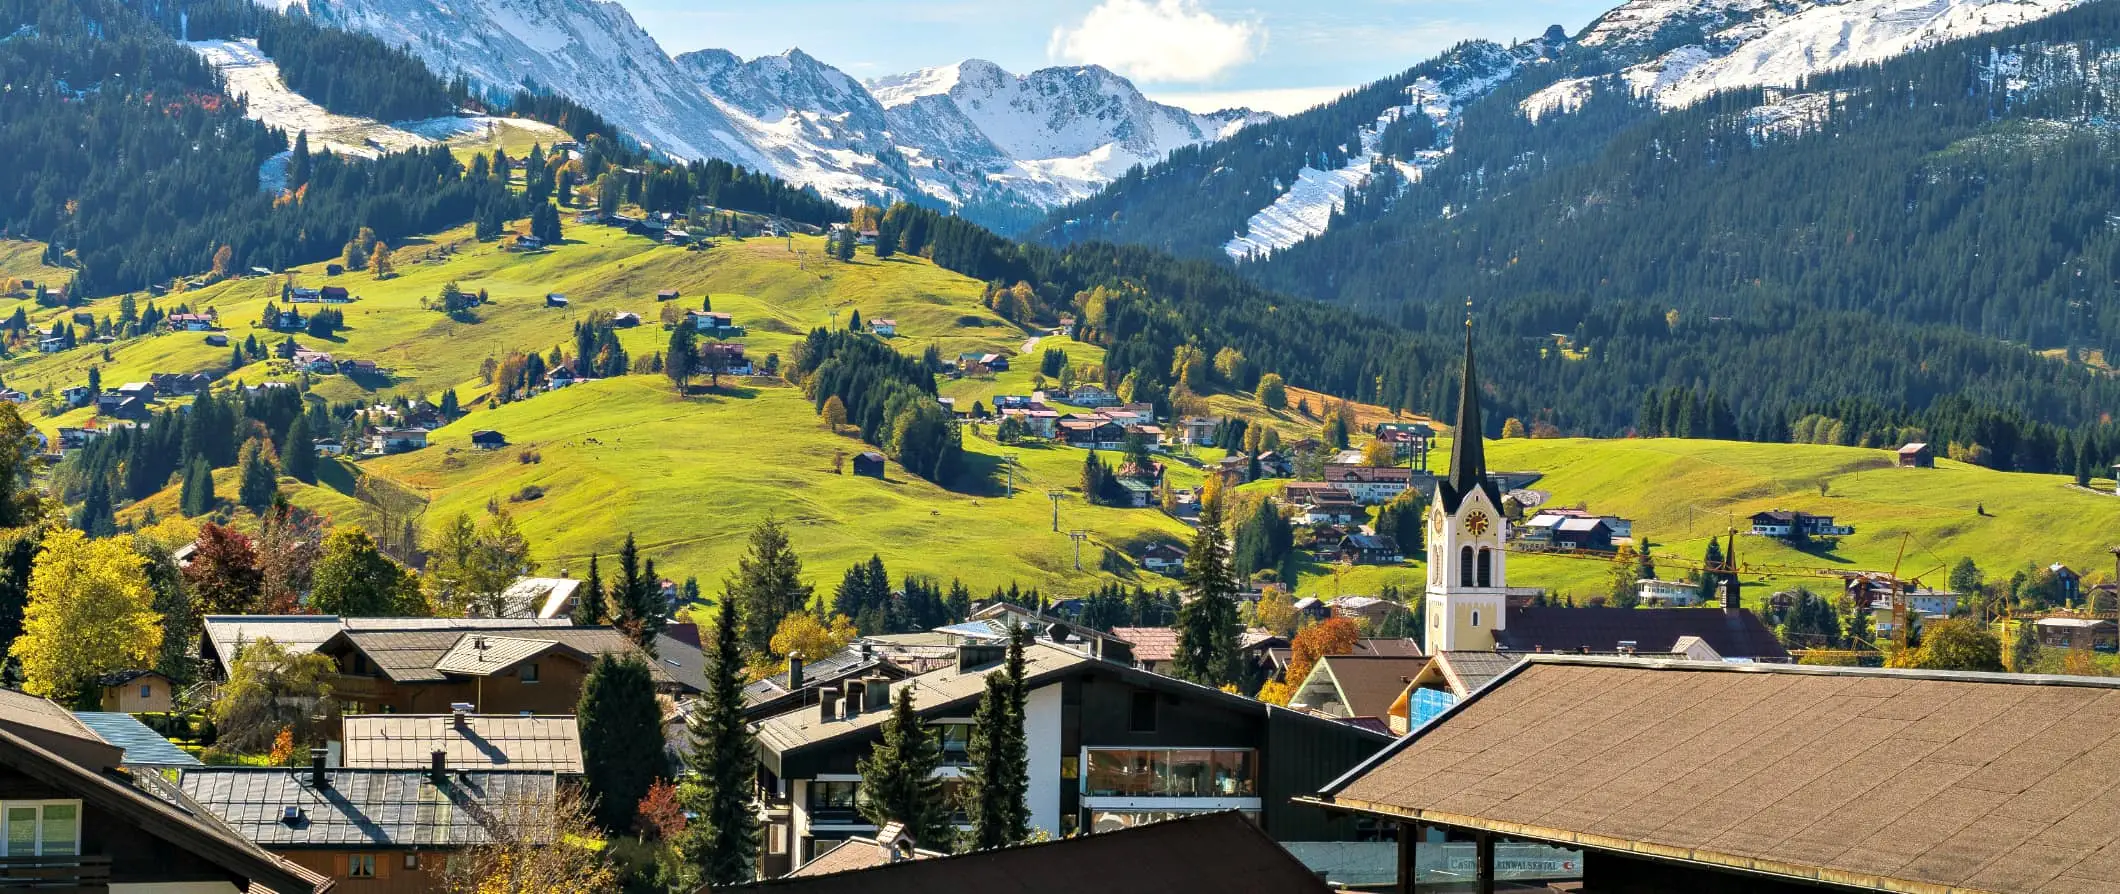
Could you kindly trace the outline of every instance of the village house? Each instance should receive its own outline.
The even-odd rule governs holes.
[[[0,839],[0,888],[73,892],[183,892],[187,894],[237,894],[268,890],[285,894],[321,894],[333,887],[331,878],[274,857],[209,819],[202,807],[169,783],[154,766],[128,762],[129,749],[110,743],[80,719],[48,701],[14,691],[0,690],[0,815],[5,817],[7,835]]]
[[[320,289],[309,287],[292,287],[284,290],[283,299],[293,303],[321,303],[322,298]]]
[[[102,711],[127,713],[166,712],[173,710],[173,681],[158,671],[135,669],[106,674],[96,680],[96,684],[101,690],[100,706]]]
[[[1305,679],[1294,682],[1295,688],[1288,705],[1293,709],[1360,723],[1367,727],[1396,735],[1388,721],[1393,705],[1404,693],[1415,676],[1430,663],[1425,656],[1333,655],[1319,658]]]
[[[170,314],[165,319],[165,325],[172,331],[204,332],[218,328],[216,312],[210,310],[205,314],[184,312]]]
[[[1832,516],[1815,515],[1803,512],[1776,509],[1753,514],[1750,519],[1750,535],[1789,539],[1799,535],[1811,537],[1847,536],[1854,532],[1853,527],[1837,524]]]
[[[217,347],[228,347],[230,343],[227,335],[222,333],[209,333],[204,338],[204,343],[210,346]]]
[[[1385,565],[1398,564],[1403,561],[1398,544],[1392,539],[1366,534],[1355,533],[1343,536],[1339,542],[1336,553],[1341,562],[1357,565]]]
[[[384,372],[375,361],[362,359],[339,360],[336,365],[336,371],[342,375],[351,376],[378,376]]]
[[[428,444],[429,431],[422,428],[376,427],[369,432],[369,446],[367,452],[372,455],[383,455],[401,453],[425,448]]]
[[[1922,442],[1911,442],[1897,449],[1895,457],[1897,466],[1901,468],[1935,468],[1935,454],[1930,445]]]
[[[461,630],[390,630],[342,631],[317,647],[316,651],[332,658],[338,670],[331,678],[335,697],[343,703],[347,714],[382,713],[403,714],[444,713],[460,702],[471,705],[470,713],[571,715],[590,666],[598,656],[637,654],[639,649],[625,635],[609,627],[525,626]],[[659,689],[676,692],[676,683],[658,664],[650,663]]]
[[[499,431],[487,429],[473,431],[470,436],[470,442],[474,448],[482,450],[491,450],[500,449],[508,445],[505,436]]]
[[[328,457],[337,457],[345,454],[345,445],[337,439],[315,439],[311,442],[319,456]]]
[[[1186,416],[1177,420],[1170,434],[1174,443],[1185,446],[1198,446],[1212,443],[1216,431],[1224,421],[1219,417],[1207,416]]]
[[[1064,401],[1069,404],[1093,409],[1120,405],[1124,401],[1098,383],[1091,382],[1078,384],[1067,392]]]
[[[569,387],[587,379],[577,376],[571,368],[566,366],[562,366],[551,370],[545,376],[545,389],[554,390]]]
[[[1184,547],[1169,543],[1154,543],[1140,550],[1136,555],[1136,560],[1142,569],[1153,573],[1169,575],[1173,573],[1182,572],[1188,551]]]
[[[435,751],[442,751],[446,765],[456,771],[529,770],[555,773],[565,777],[580,777],[584,771],[577,717],[504,714],[478,714],[454,710],[439,714],[368,714],[343,717],[341,734],[337,740],[341,766],[354,769],[401,769],[428,766]]]
[[[724,375],[748,376],[754,374],[754,365],[746,355],[746,347],[743,343],[725,342],[711,342],[700,346],[699,352],[703,371],[715,371]]]
[[[662,289],[657,292],[656,299],[659,302],[665,302],[677,300],[681,297],[680,291],[676,289]]]
[[[2120,843],[2120,828],[2094,819],[2120,808],[2120,790],[2104,783],[2110,772],[2073,773],[2098,762],[2112,741],[2111,731],[2061,719],[2094,716],[2116,695],[2114,680],[1926,671],[1538,655],[1514,665],[1448,711],[1329,786],[1299,801],[1396,825],[1400,890],[1452,881],[1489,889],[1531,867],[1537,883],[1584,891],[1721,891],[1774,894],[1824,890],[2021,891],[2120,889],[2120,867],[2091,856]],[[1794,779],[1891,786],[1890,820],[1875,816],[1876,793],[1790,794]],[[1954,762],[1950,772],[1879,772],[1876,761],[1913,746]],[[1998,711],[1964,710],[1968,705],[2013,705]],[[1696,745],[1714,753],[1673,759]],[[1614,731],[1639,746],[1615,747]]]
[[[884,338],[894,338],[897,333],[897,324],[895,319],[885,318],[875,318],[868,321],[868,326],[871,333]]]
[[[229,829],[276,856],[314,874],[342,881],[342,890],[416,894],[444,891],[444,872],[451,852],[492,840],[491,822],[531,822],[522,816],[547,816],[559,792],[553,772],[451,768],[444,754],[431,754],[420,766],[388,768],[327,767],[325,749],[313,749],[307,768],[203,767],[186,769],[178,778],[181,790]]]
[[[734,324],[732,315],[722,312],[694,310],[686,313],[685,320],[698,332],[713,338],[735,338],[745,336],[745,329]]]
[[[347,287],[332,285],[322,287],[319,291],[319,296],[324,304],[345,304],[350,303],[354,300]]]
[[[1390,445],[1398,458],[1411,461],[1412,469],[1427,469],[1429,456],[1437,433],[1429,422],[1386,422],[1375,425],[1371,433],[1377,441]]]
[[[1056,411],[1044,408],[1030,409],[1012,407],[999,411],[1004,418],[1012,418],[1018,421],[1031,436],[1046,439],[1051,439],[1057,437],[1060,414]]]
[[[1293,509],[1292,520],[1300,525],[1351,524],[1362,512],[1353,494],[1342,486],[1317,482],[1291,482],[1284,486],[1279,502]]]
[[[1645,607],[1691,607],[1699,604],[1702,600],[1699,583],[1650,579],[1642,579],[1637,582],[1637,593],[1640,604]]]
[[[1258,828],[1279,841],[1351,840],[1355,827],[1290,805],[1289,798],[1322,785],[1382,746],[1388,736],[1141,670],[1040,641],[1026,649],[1026,705],[1032,827],[1056,838],[1080,832],[1109,832],[1190,814],[1237,810],[1256,816]],[[942,739],[944,788],[951,791],[968,760],[972,710],[986,688],[985,675],[1002,665],[1002,645],[965,644],[950,665],[896,683],[875,677],[821,690],[819,703],[760,721],[757,726],[768,844],[761,856],[761,873],[772,877],[802,867],[842,839],[876,833],[855,808],[862,796],[856,762],[873,748],[897,691],[910,691],[916,712]]]
[[[157,389],[158,396],[190,396],[209,389],[214,378],[210,373],[200,372],[187,374],[171,373],[155,373],[150,375],[149,383]]]
[[[1123,449],[1127,433],[1124,428],[1112,422],[1094,417],[1065,417],[1057,421],[1057,437],[1068,446],[1084,449],[1111,451]]]
[[[569,306],[569,299],[564,293],[547,293],[545,297],[545,306],[549,308],[565,308]]]
[[[1412,470],[1402,467],[1378,467],[1351,465],[1327,465],[1322,478],[1328,483],[1338,485],[1354,495],[1357,501],[1363,505],[1379,505],[1387,502],[1410,488],[1414,474]]]
[[[87,386],[73,386],[61,390],[60,395],[61,399],[67,406],[76,408],[87,405],[95,395]]]
[[[882,479],[886,477],[886,458],[882,453],[874,451],[864,451],[855,455],[852,460],[852,471],[854,475]]]
[[[2054,616],[2033,620],[2036,641],[2043,647],[2066,649],[2082,649],[2110,652],[2120,643],[2120,629],[2111,621],[2097,618]]]

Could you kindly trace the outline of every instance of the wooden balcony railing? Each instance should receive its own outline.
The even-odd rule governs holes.
[[[111,881],[111,858],[100,855],[77,856],[0,857],[0,891],[58,891],[100,894],[107,892]]]

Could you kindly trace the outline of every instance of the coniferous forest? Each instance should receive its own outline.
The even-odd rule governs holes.
[[[1733,431],[1751,439],[1819,438],[1816,427],[1790,432],[1805,416],[1830,416],[1848,444],[1914,431],[1984,445],[1988,463],[2046,471],[2072,439],[2112,445],[2096,433],[2120,393],[2097,357],[2120,358],[2120,232],[2111,225],[2120,148],[2109,128],[2120,6],[2093,4],[2028,25],[1817,78],[1793,91],[1734,91],[1680,111],[1660,111],[1608,77],[1576,111],[1532,121],[1519,104],[1560,77],[1607,75],[1620,64],[1584,47],[1552,48],[1556,33],[1508,52],[1549,58],[1464,108],[1450,152],[1413,187],[1387,169],[1350,198],[1328,233],[1261,259],[1231,265],[1219,248],[1303,163],[1322,168],[1416,76],[1455,79],[1494,69],[1495,45],[1475,43],[1311,112],[1254,127],[1242,138],[1184,151],[1051,218],[1039,237],[1051,243],[1113,238],[1173,250],[1276,290],[1339,304],[1398,323],[1419,340],[1461,338],[1467,298],[1476,301],[1484,368],[1505,414],[1549,422],[1565,433],[1612,435],[1666,428],[1639,407],[1645,392],[1674,388],[1727,405]],[[1335,344],[1305,354],[1331,367],[1323,386],[1389,404],[1442,408],[1433,367],[1417,361],[1411,376],[1378,359],[1332,363]],[[1409,157],[1436,137],[1406,129],[1381,141]],[[1777,118],[1789,94],[1809,94],[1812,111]]]
[[[129,291],[212,270],[219,249],[230,248],[230,270],[282,267],[332,256],[364,226],[387,243],[480,218],[516,219],[529,214],[530,202],[498,180],[471,177],[444,146],[362,160],[317,151],[288,165],[299,177],[278,195],[260,188],[259,167],[289,146],[289,136],[247,119],[211,69],[175,37],[270,36],[284,69],[312,71],[296,89],[334,111],[392,118],[446,113],[455,99],[472,99],[466,84],[447,85],[408,56],[366,36],[319,29],[303,21],[227,0],[188,4],[117,0],[0,0],[0,95],[0,145],[8,146],[9,164],[0,167],[0,235],[37,239],[49,243],[53,261],[78,268],[73,288],[87,296]],[[621,141],[591,139],[606,160],[646,166],[641,181],[675,180],[684,186],[671,195],[823,222],[844,214],[811,193],[731,165],[710,163],[666,170]],[[579,128],[577,136],[615,132],[596,115],[569,101],[524,90],[512,97],[524,114]]]

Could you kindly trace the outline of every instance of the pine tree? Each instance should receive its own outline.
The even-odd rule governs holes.
[[[285,439],[286,443],[280,451],[286,473],[304,483],[313,484],[317,483],[317,454],[310,432],[306,414],[298,414],[290,425]]]
[[[975,851],[1019,844],[1030,836],[1028,797],[1028,763],[1025,727],[1026,718],[1025,647],[1028,632],[1020,628],[1012,631],[1007,659],[1002,672],[989,674],[982,699],[973,716],[974,728],[967,748],[971,766],[966,776],[965,807],[974,827],[968,846]]]
[[[680,394],[687,392],[697,364],[696,332],[693,326],[681,319],[673,327],[665,353],[664,371],[676,386]]]
[[[868,800],[859,807],[862,816],[877,827],[899,821],[919,846],[938,851],[950,851],[954,831],[949,821],[950,810],[939,779],[934,774],[943,757],[933,734],[914,710],[910,686],[899,686],[891,717],[882,725],[880,742],[856,765]]]
[[[735,885],[751,880],[758,833],[751,791],[756,770],[755,742],[744,719],[742,690],[746,679],[741,630],[741,607],[733,599],[722,604],[706,669],[707,689],[686,720],[688,742],[687,765],[700,782],[687,790],[693,796],[687,807],[693,817],[681,847],[689,863],[702,868],[702,881],[711,886]]]
[[[737,572],[724,582],[728,600],[740,603],[745,621],[744,636],[746,644],[753,654],[768,653],[771,638],[781,620],[791,613],[806,610],[813,589],[802,581],[801,563],[778,520],[768,517],[751,533],[747,554],[739,558]]]
[[[646,647],[663,627],[664,615],[660,585],[653,571],[652,560],[642,564],[633,533],[629,532],[621,549],[619,577],[612,585],[608,609],[613,624],[625,631],[638,643]]]
[[[587,578],[578,591],[572,609],[571,620],[576,627],[601,626],[606,621],[604,586],[600,576],[599,557],[592,552]]]
[[[1238,590],[1223,526],[1223,510],[1219,500],[1212,500],[1202,507],[1199,526],[1186,561],[1186,585],[1192,596],[1179,610],[1177,622],[1179,641],[1174,663],[1174,676],[1205,685],[1218,687],[1235,681],[1239,622],[1235,600]]]
[[[211,512],[217,501],[214,492],[211,470],[204,456],[196,457],[185,473],[180,499],[180,510],[186,517],[197,517]]]
[[[1719,569],[1723,562],[1722,547],[1716,538],[1711,537],[1705,549],[1698,587],[1699,599],[1704,603],[1712,603],[1716,598],[1720,580]]]
[[[631,830],[637,805],[665,768],[660,711],[649,666],[636,654],[621,658],[608,654],[599,657],[585,680],[577,712],[586,787],[595,817],[607,832]]]
[[[262,515],[277,493],[277,472],[274,467],[268,444],[259,438],[251,438],[244,443],[239,460],[239,482],[238,501],[242,506]]]

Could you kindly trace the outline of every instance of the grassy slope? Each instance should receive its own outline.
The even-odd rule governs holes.
[[[1047,489],[1073,490],[1084,454],[1065,448],[995,445],[988,427],[967,433],[974,472],[953,494],[893,469],[886,482],[831,474],[833,456],[862,445],[822,429],[797,390],[757,380],[714,396],[677,397],[660,379],[637,377],[580,387],[473,414],[436,434],[433,449],[334,469],[324,488],[289,486],[296,501],[341,519],[366,520],[367,508],[350,496],[358,473],[391,479],[432,500],[432,520],[540,485],[547,495],[516,507],[547,571],[577,570],[588,551],[612,551],[628,530],[637,531],[666,572],[716,581],[731,565],[750,526],[769,511],[787,519],[819,585],[828,588],[845,565],[879,551],[895,571],[961,578],[980,589],[1013,580],[1071,594],[1087,587],[1089,575],[1075,575],[1067,536],[1053,533]],[[397,278],[379,283],[363,272],[338,278],[363,299],[345,309],[350,329],[329,342],[298,336],[303,344],[396,368],[393,383],[358,383],[336,376],[319,379],[316,392],[336,400],[392,392],[432,395],[456,386],[469,407],[482,391],[476,372],[484,358],[567,343],[572,325],[592,309],[632,310],[650,322],[622,336],[635,355],[663,347],[655,290],[677,287],[689,309],[705,294],[748,327],[752,355],[782,352],[810,327],[852,310],[898,320],[904,352],[1017,351],[1031,336],[979,306],[980,285],[916,259],[825,261],[820,239],[750,240],[691,254],[602,228],[569,226],[570,243],[541,255],[510,254],[454,230],[402,247]],[[1911,533],[1905,571],[1919,574],[1968,554],[1995,574],[2035,561],[2104,569],[2114,499],[2069,489],[2062,478],[1996,473],[1945,461],[1934,471],[1890,470],[1881,450],[1661,440],[1519,441],[1490,444],[1494,468],[1543,469],[1556,506],[1579,503],[1632,518],[1663,554],[1697,558],[1707,536],[1754,510],[1778,507],[1832,513],[1859,528],[1833,555],[1811,556],[1749,537],[1740,544],[1746,563],[1889,569],[1904,533]],[[195,333],[162,335],[116,345],[103,371],[106,384],[222,365],[226,354]],[[1158,513],[1093,508],[1068,495],[1061,528],[1090,530],[1089,567],[1099,543],[1121,547],[1186,531]],[[942,392],[965,403],[1028,390],[1038,351],[1062,347],[1074,363],[1102,363],[1096,346],[1048,337],[1008,373],[944,383]],[[238,342],[280,288],[274,277],[217,284],[180,300],[217,309]],[[1603,562],[1522,556],[1512,580],[1587,596],[1605,591]],[[1420,567],[1306,570],[1299,589],[1306,594],[1371,593],[1386,583],[1418,586]],[[79,384],[99,349],[13,360],[5,380],[24,390]],[[494,295],[477,323],[457,323],[419,305],[449,280]],[[499,428],[519,447],[491,454],[468,450],[468,433]],[[1265,417],[1255,402],[1217,394],[1214,411]],[[1290,412],[1271,420],[1291,436],[1316,432],[1316,421]],[[1019,458],[1018,497],[1004,499],[1001,456]],[[570,309],[543,308],[547,290],[570,294]],[[251,381],[274,374],[269,364],[253,364],[238,376]],[[329,282],[314,264],[297,272],[307,285]],[[174,508],[173,491],[147,502],[162,513]],[[1176,484],[1197,483],[1198,472],[1177,464]],[[83,416],[77,412],[36,420],[49,428]],[[541,464],[517,462],[527,447],[543,455]]]
[[[1750,513],[1777,507],[1833,515],[1857,529],[1832,552],[1805,553],[1763,538],[1743,537],[1739,543],[1741,563],[1812,568],[1891,569],[1904,542],[1903,572],[1940,587],[1951,563],[1970,556],[1992,576],[2005,576],[2028,563],[2064,562],[2085,573],[2111,569],[2107,547],[2120,538],[2111,524],[2120,514],[2120,498],[2074,489],[2067,477],[1996,472],[1942,459],[1934,470],[1896,469],[1887,451],[1834,447],[1652,439],[1615,441],[1515,440],[1489,443],[1489,461],[1498,468],[1537,468],[1548,474],[1536,487],[1553,493],[1552,506],[1587,502],[1592,509],[1633,518],[1637,536],[1647,535],[1658,551],[1698,560],[1709,536],[1743,526]],[[1584,595],[1605,590],[1602,563],[1538,557],[1516,560],[1511,576],[1520,583],[1555,586]],[[1790,575],[1767,575],[1769,586],[1827,586],[1831,583]]]

